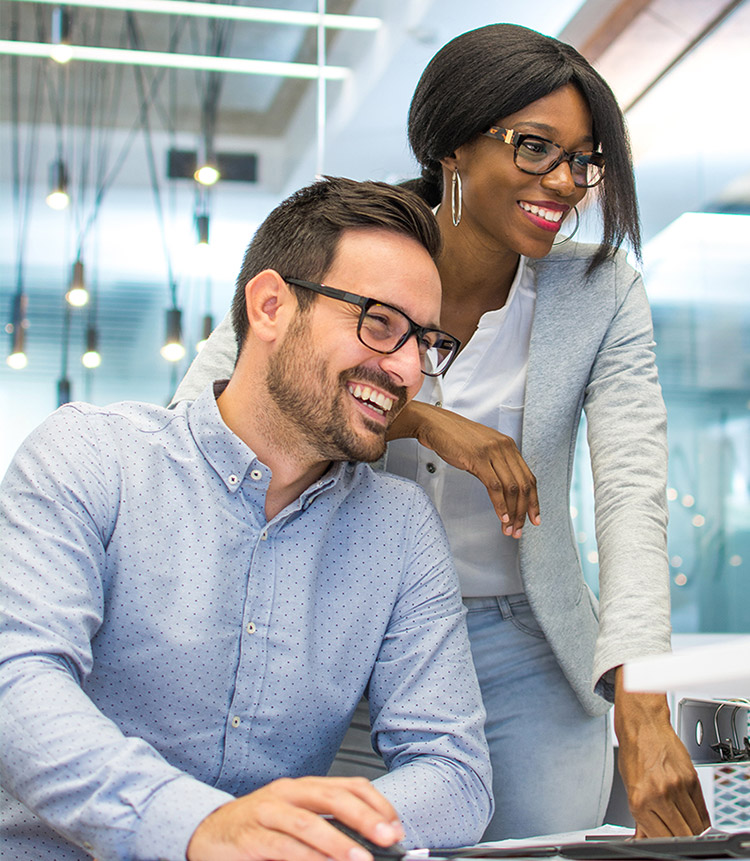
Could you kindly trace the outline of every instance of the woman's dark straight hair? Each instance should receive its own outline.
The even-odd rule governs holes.
[[[493,24],[462,34],[445,45],[432,59],[421,76],[411,103],[408,126],[410,146],[423,169],[422,178],[403,183],[433,206],[440,202],[442,193],[442,172],[440,159],[450,156],[458,147],[473,140],[494,124],[565,85],[572,84],[580,91],[591,111],[595,144],[606,156],[605,176],[595,192],[598,196],[603,226],[602,241],[589,267],[591,272],[628,238],[638,258],[641,251],[640,225],[629,142],[623,115],[609,86],[582,55],[568,44],[523,27],[509,24]]]

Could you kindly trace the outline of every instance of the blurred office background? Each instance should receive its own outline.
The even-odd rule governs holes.
[[[574,43],[608,79],[625,111],[632,139],[645,235],[643,268],[653,309],[660,372],[670,418],[670,553],[674,626],[676,632],[750,632],[750,119],[746,84],[750,45],[750,1],[733,0],[328,0],[323,27],[318,0],[270,0],[191,4],[152,0],[52,3],[0,0],[0,314],[6,330],[0,374],[0,475],[20,442],[61,400],[87,400],[101,404],[127,398],[166,403],[194,354],[205,327],[217,323],[228,308],[242,254],[257,225],[279,200],[320,173],[395,181],[417,174],[404,134],[410,97],[423,68],[439,46],[465,30],[498,20],[519,23]],[[587,458],[579,456],[571,507],[586,575],[595,589],[598,569]],[[123,50],[190,54],[190,70],[138,65]],[[184,356],[171,362],[162,357],[169,311],[179,311]],[[218,162],[223,177],[212,186],[197,183],[192,172],[205,160]],[[281,13],[264,22],[236,18],[259,6]],[[65,183],[68,206],[51,209],[46,196]],[[82,59],[81,47],[115,49],[96,62]],[[252,71],[243,61],[226,71],[234,59],[263,61]],[[596,226],[588,217],[582,231],[594,237]]]

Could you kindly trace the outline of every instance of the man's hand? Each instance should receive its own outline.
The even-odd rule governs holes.
[[[330,814],[380,846],[389,846],[403,838],[404,833],[396,812],[387,800],[364,778],[303,777],[297,779],[285,778],[277,780],[256,791],[221,806],[203,820],[193,834],[187,849],[187,861],[327,861],[373,861],[370,853],[325,821],[319,814]]]
[[[470,473],[480,480],[486,487],[505,534],[520,538],[527,515],[532,524],[537,525],[541,522],[535,478],[525,462],[512,438],[457,414],[428,404],[413,401],[402,410],[389,429],[388,440],[413,436],[424,446],[434,451],[447,463]]]
[[[630,809],[636,823],[636,837],[686,836],[700,833],[711,825],[697,775],[685,747],[675,734],[670,722],[666,697],[659,694],[638,694],[627,692],[622,687],[622,667],[616,668],[615,708],[615,728],[619,744],[619,769],[627,792]]]

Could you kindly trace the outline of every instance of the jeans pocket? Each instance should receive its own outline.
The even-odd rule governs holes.
[[[510,604],[511,615],[510,620],[517,629],[529,635],[539,639],[544,639],[545,635],[531,609],[527,601]]]

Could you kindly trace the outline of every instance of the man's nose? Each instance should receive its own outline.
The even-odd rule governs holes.
[[[407,388],[409,398],[413,397],[421,385],[423,377],[422,372],[422,358],[420,353],[416,334],[412,334],[400,348],[392,353],[381,356],[379,365],[383,371],[389,375],[395,384]]]

